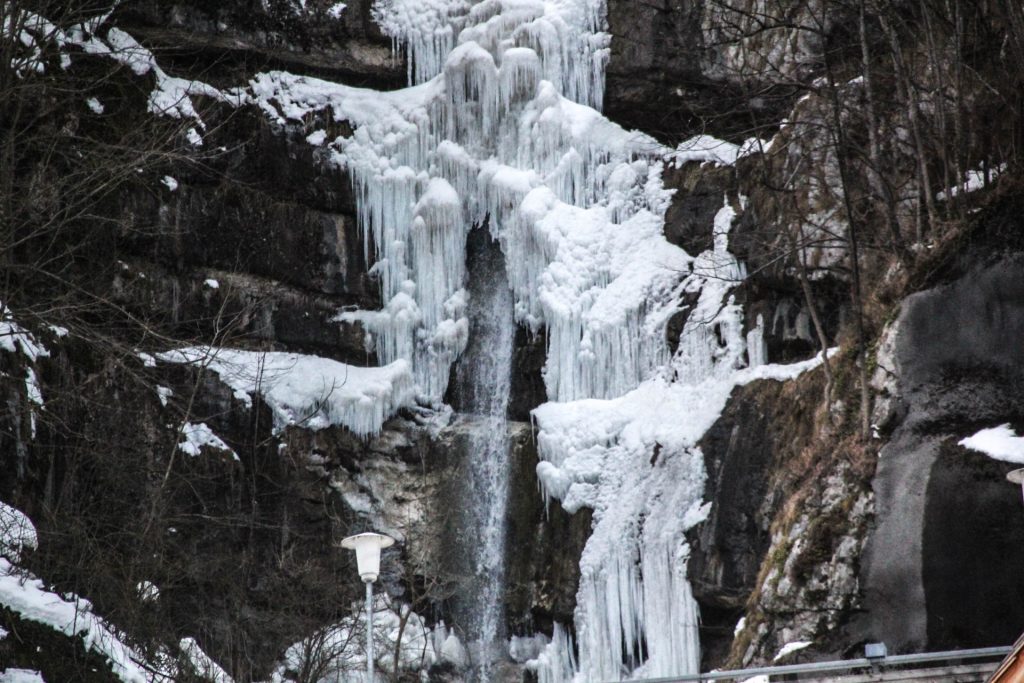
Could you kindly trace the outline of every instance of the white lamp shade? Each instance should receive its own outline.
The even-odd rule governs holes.
[[[386,535],[374,533],[364,533],[345,538],[341,543],[342,547],[355,550],[359,575],[364,582],[375,582],[379,575],[381,549],[394,545],[394,539]]]

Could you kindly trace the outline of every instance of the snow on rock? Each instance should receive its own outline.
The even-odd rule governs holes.
[[[0,351],[11,353],[20,352],[29,363],[33,364],[41,357],[49,357],[50,353],[46,347],[35,338],[33,334],[18,324],[14,319],[9,309],[0,300]],[[43,409],[45,405],[41,388],[37,375],[33,367],[25,367],[24,385],[25,389],[25,397],[29,400],[30,436],[34,440],[37,430],[37,417],[36,408]]]
[[[159,67],[152,52],[138,43],[131,35],[116,27],[109,28],[104,39],[97,36],[97,30],[107,17],[99,16],[71,27],[65,32],[54,32],[55,39],[63,55],[68,45],[77,46],[89,54],[108,57],[130,69],[137,77],[152,73],[155,85],[149,96],[148,108],[151,113],[177,118],[194,119],[200,127],[205,127],[191,99],[196,96],[202,96],[229,103],[228,98],[217,89],[203,82],[169,76]],[[86,102],[95,113],[101,114],[104,108],[94,97]]]
[[[729,166],[734,165],[740,154],[741,147],[732,143],[718,139],[708,135],[698,135],[680,143],[675,149],[666,155],[666,160],[672,163],[674,167],[678,168],[691,161]],[[744,150],[750,149],[745,143]]]
[[[169,191],[173,192],[177,190],[179,185],[177,180],[171,176],[165,175],[161,181],[163,185],[167,187]]]
[[[68,599],[46,589],[40,580],[20,572],[6,559],[0,559],[0,605],[14,612],[24,619],[41,623],[69,636],[81,635],[86,649],[99,653],[107,658],[115,675],[126,683],[146,683],[150,680],[142,663],[144,659],[123,642],[120,637],[104,620],[93,613],[91,602],[73,596]]]
[[[178,449],[194,457],[200,455],[202,448],[207,447],[228,452],[235,461],[239,460],[237,453],[232,449],[204,423],[195,424],[187,422],[182,425],[181,433],[185,441],[178,443]]]
[[[136,592],[140,600],[144,602],[154,602],[159,598],[160,594],[159,588],[156,585],[149,581],[141,581],[136,586]]]
[[[961,440],[957,443],[966,448],[981,452],[992,458],[1006,462],[1024,465],[1024,437],[1018,436],[1015,430],[1007,423],[999,426],[981,430],[971,436]]]
[[[16,668],[11,668],[0,671],[0,683],[46,683],[39,671]]]
[[[799,651],[812,645],[813,641],[796,641],[785,644],[774,657],[772,661],[775,662],[795,652]]]
[[[37,545],[37,535],[35,527],[29,518],[19,510],[0,501],[0,556],[5,557],[14,562],[18,562],[24,549],[35,549]]]
[[[722,166],[733,166],[737,160],[756,153],[767,154],[772,146],[771,142],[754,137],[746,139],[742,144],[738,145],[721,140],[708,135],[698,135],[680,143],[674,150],[669,150],[665,155],[665,160],[676,168],[680,168],[685,164],[692,161],[704,163],[710,163]]]
[[[963,181],[957,185],[951,186],[949,194],[952,198],[962,194],[966,194],[974,192],[985,187],[993,182],[1006,168],[1006,164],[987,169],[987,179],[985,169],[968,170]],[[936,194],[936,199],[944,202],[947,198],[947,192],[941,191]]]
[[[221,667],[203,651],[194,638],[189,637],[181,639],[178,647],[191,666],[194,673],[204,680],[210,683],[233,683],[234,679]]]
[[[321,357],[283,352],[265,352],[207,347],[188,347],[158,354],[160,361],[175,363],[186,363],[206,368],[216,373],[222,381],[234,390],[236,396],[251,403],[250,395],[258,392],[272,411],[277,431],[293,424],[315,430],[341,424],[363,437],[378,433],[384,421],[402,407],[411,404],[414,395],[410,364],[401,359],[381,368],[356,367]]]
[[[39,357],[49,357],[50,353],[47,348],[34,337],[31,333],[16,322],[10,309],[0,300],[0,350],[12,353],[19,352],[31,363],[35,363]]]
[[[203,287],[213,290],[219,289],[220,285],[218,280],[212,278],[204,279]]]

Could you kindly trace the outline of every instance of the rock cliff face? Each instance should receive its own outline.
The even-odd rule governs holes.
[[[1010,641],[1024,617],[1011,597],[1022,592],[1019,572],[1021,527],[1018,495],[1004,480],[1012,464],[998,462],[956,444],[982,427],[1018,422],[1021,359],[1019,346],[1012,342],[1020,333],[1023,295],[1020,254],[965,258],[966,272],[952,281],[907,297],[890,332],[894,340],[887,358],[879,357],[879,369],[893,374],[894,391],[882,421],[893,430],[887,444],[881,449],[874,487],[878,507],[875,531],[869,538],[863,576],[868,616],[859,627],[903,649],[941,648]],[[905,549],[897,555],[883,549],[897,546]]]
[[[1013,466],[962,447],[959,440],[992,425],[1024,428],[1024,235],[1019,202],[1006,190],[928,219],[908,142],[913,114],[880,112],[872,133],[890,136],[900,215],[890,222],[871,171],[856,175],[815,131],[829,124],[827,94],[858,103],[859,44],[830,51],[858,14],[840,5],[827,12],[808,2],[787,21],[758,28],[752,3],[609,0],[606,17],[612,38],[603,111],[613,120],[672,144],[706,132],[739,144],[754,134],[774,149],[722,163],[701,159],[665,164],[664,184],[675,191],[664,221],[667,240],[694,255],[714,246],[711,227],[725,200],[740,208],[729,244],[750,275],[733,296],[744,308],[744,332],[761,334],[764,362],[795,362],[839,345],[831,363],[794,381],[760,380],[735,389],[726,409],[700,442],[707,472],[708,519],[689,532],[688,576],[702,613],[703,668],[771,662],[788,642],[814,643],[791,658],[855,655],[864,642],[883,640],[894,653],[1008,644],[1024,626],[1024,524],[1017,493],[1003,479]],[[74,278],[125,316],[96,335],[45,333],[50,355],[30,362],[17,353],[0,352],[5,412],[0,459],[0,498],[28,513],[39,529],[40,547],[26,566],[61,590],[86,595],[144,649],[191,635],[239,681],[267,678],[288,646],[343,618],[360,594],[348,558],[332,547],[344,535],[372,528],[394,534],[402,547],[386,552],[382,586],[433,625],[454,623],[454,597],[466,580],[468,525],[451,506],[464,492],[474,417],[406,407],[367,440],[342,427],[274,429],[271,409],[257,398],[250,407],[210,373],[150,362],[136,355],[170,339],[305,353],[364,367],[378,364],[361,323],[335,321],[338,311],[382,308],[348,175],[305,138],[316,129],[351,136],[351,126],[324,110],[301,121],[271,120],[255,106],[232,107],[198,97],[207,126],[202,150],[178,147],[139,184],[106,199],[103,210],[130,226],[101,247],[102,264],[75,264]],[[284,2],[137,2],[118,9],[110,20],[156,52],[166,71],[229,88],[271,68],[384,91],[404,86],[408,67],[373,21],[370,0],[353,0],[335,17],[331,3],[307,1],[302,12]],[[508,427],[512,476],[508,510],[506,607],[508,635],[533,635],[573,621],[582,552],[594,522],[587,509],[570,515],[538,494],[537,446],[529,412],[544,402],[545,335],[519,327],[515,339]],[[0,614],[0,664],[41,668],[48,680],[110,680],[105,668],[73,640],[45,634],[9,609]],[[182,410],[190,422],[207,424],[224,442],[196,460],[176,451]],[[867,239],[861,300],[851,299],[849,216],[857,217]],[[858,364],[871,371],[872,437],[858,438]],[[111,79],[127,92],[124,117],[148,121],[132,75],[121,69]],[[68,395],[36,411],[21,379],[31,366],[47,395]],[[685,294],[666,332],[674,346],[698,301]],[[844,194],[827,190],[841,174],[847,193],[871,196],[839,220]],[[143,579],[162,586],[159,604],[139,607],[134,592]],[[456,679],[460,658],[450,650],[431,675]],[[946,178],[922,193],[959,183],[963,169],[944,158]],[[972,91],[966,111],[983,112],[991,104]],[[888,45],[884,24],[872,26],[875,47]],[[49,293],[19,295],[44,309]],[[853,332],[858,315],[868,319],[863,339]],[[860,114],[844,111],[841,121],[854,128]],[[792,27],[821,19],[812,32]]]

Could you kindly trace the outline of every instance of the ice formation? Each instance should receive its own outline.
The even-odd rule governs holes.
[[[543,681],[617,679],[642,665],[647,674],[693,672],[698,662],[696,611],[685,576],[683,531],[703,517],[703,461],[692,446],[703,432],[700,419],[679,426],[682,414],[713,415],[702,396],[684,389],[710,377],[730,376],[745,359],[740,310],[723,296],[744,274],[725,248],[733,209],[725,207],[716,223],[715,249],[694,259],[665,240],[662,220],[671,195],[660,182],[665,149],[644,134],[624,131],[599,114],[608,37],[599,31],[604,9],[601,0],[486,0],[467,8],[458,3],[391,0],[377,5],[384,29],[411,53],[413,86],[398,93],[377,93],[279,73],[262,74],[250,84],[251,99],[273,118],[300,119],[306,112],[328,108],[355,128],[353,135],[330,142],[336,160],[347,166],[357,193],[360,224],[385,304],[382,311],[345,311],[337,319],[364,325],[382,362],[410,361],[422,402],[437,403],[447,384],[450,364],[467,346],[465,247],[468,229],[484,223],[504,251],[516,322],[546,332],[548,348],[544,377],[550,403],[537,411],[544,457],[539,473],[546,490],[570,510],[594,506],[598,525],[586,550],[576,623],[580,660],[574,659],[568,631],[561,627],[533,665]],[[702,291],[673,363],[663,331],[684,291]]]
[[[456,23],[463,27],[431,80],[398,92],[380,93],[277,72],[259,75],[251,84],[249,98],[275,119],[300,119],[307,112],[331,107],[334,117],[354,125],[354,135],[330,142],[337,161],[348,167],[356,190],[360,224],[385,303],[383,311],[345,311],[337,319],[362,323],[373,337],[378,357],[386,364],[401,358],[411,361],[422,402],[438,402],[447,383],[449,366],[465,347],[465,242],[468,229],[486,223],[506,253],[517,321],[534,329],[547,327],[550,353],[545,377],[550,397],[561,400],[622,395],[668,359],[662,327],[673,309],[673,294],[692,259],[664,239],[661,220],[671,194],[661,187],[662,147],[647,135],[622,130],[593,109],[600,103],[601,69],[607,50],[607,36],[594,30],[601,15],[601,2],[485,1],[472,6]],[[420,4],[394,1],[386,4],[394,16],[418,15]],[[412,40],[392,26],[398,40]],[[587,47],[587,60],[572,56]]]
[[[675,355],[660,373],[619,398],[544,404],[534,411],[539,430],[538,443],[541,459],[536,470],[546,495],[559,500],[570,513],[586,505],[594,510],[594,530],[583,552],[575,621],[579,655],[577,669],[566,669],[569,659],[548,651],[542,667],[544,680],[615,680],[628,675],[656,677],[696,671],[699,665],[698,612],[684,572],[689,551],[684,532],[705,518],[710,504],[703,502],[705,472],[703,457],[696,444],[721,413],[734,386],[758,379],[788,379],[819,364],[821,358],[797,364],[752,366],[748,358],[741,311],[728,292],[744,278],[744,270],[728,251],[728,234],[735,212],[727,202],[714,218],[714,247],[697,257],[682,289],[700,294],[684,326]]]
[[[575,623],[577,659],[566,628],[530,663],[542,680],[617,680],[630,675],[669,675],[696,671],[699,661],[696,605],[685,577],[685,531],[705,516],[703,459],[695,445],[719,414],[735,384],[761,377],[784,378],[814,365],[747,368],[765,359],[760,326],[744,336],[742,311],[728,293],[746,274],[728,251],[728,231],[736,212],[727,200],[713,223],[714,248],[694,257],[666,241],[662,230],[670,193],[662,186],[663,163],[695,160],[726,164],[764,145],[760,140],[737,146],[704,137],[679,150],[666,149],[644,134],[625,131],[600,115],[608,37],[602,30],[604,0],[377,0],[376,16],[387,34],[410,56],[410,88],[384,94],[276,72],[261,74],[250,85],[248,98],[276,121],[299,120],[308,112],[325,110],[354,127],[353,135],[330,140],[315,138],[352,177],[370,270],[379,279],[383,310],[340,312],[338,321],[362,324],[382,363],[410,362],[420,402],[438,405],[447,385],[450,365],[465,349],[468,339],[465,253],[468,230],[485,225],[504,252],[516,323],[546,332],[547,354],[544,376],[549,403],[535,410],[542,458],[537,472],[547,495],[571,511],[586,505],[595,509],[595,528],[585,550]],[[673,356],[666,341],[665,325],[686,293],[697,298]]]

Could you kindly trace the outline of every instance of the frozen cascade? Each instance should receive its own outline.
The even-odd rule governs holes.
[[[459,409],[472,426],[468,441],[468,479],[465,483],[465,499],[474,503],[465,513],[469,538],[479,539],[469,550],[469,572],[474,578],[462,610],[465,614],[467,632],[476,640],[470,644],[478,680],[488,681],[491,663],[502,653],[504,630],[505,541],[510,469],[508,427],[506,417],[509,402],[515,326],[512,297],[505,275],[505,267],[501,252],[482,228],[472,236],[470,252],[474,268],[470,286],[470,318],[471,340],[456,369],[456,389]]]
[[[544,376],[549,402],[536,411],[542,457],[537,473],[546,492],[571,512],[585,505],[595,508],[595,530],[585,550],[575,623],[578,658],[573,656],[570,631],[561,628],[534,667],[542,680],[613,680],[640,673],[683,674],[697,667],[696,608],[685,578],[685,529],[703,518],[703,459],[695,447],[710,412],[744,358],[740,310],[724,297],[743,271],[727,253],[725,231],[710,252],[694,258],[665,240],[662,220],[670,198],[661,181],[664,148],[647,135],[623,130],[599,114],[609,37],[602,31],[604,0],[481,0],[465,10],[457,0],[379,0],[385,30],[414,55],[413,87],[385,94],[277,72],[259,75],[250,86],[252,101],[278,120],[329,108],[337,120],[350,122],[354,134],[327,143],[335,161],[348,167],[358,201],[358,219],[385,304],[382,311],[344,311],[337,320],[362,322],[382,363],[410,362],[421,403],[438,404],[445,392],[449,367],[470,342],[467,305],[465,251],[469,226],[486,224],[504,254],[513,320],[534,330],[545,328],[548,347]],[[700,303],[673,359],[664,329],[684,292],[701,290]],[[482,642],[501,635],[501,613],[481,615],[476,635]],[[414,18],[432,7],[438,24],[426,38]],[[729,227],[733,210],[726,205],[715,225]],[[501,551],[484,541],[480,554]],[[479,524],[491,534],[497,519]],[[501,449],[482,442],[475,452]],[[508,485],[494,482],[491,497]]]
[[[457,2],[392,0],[377,5],[390,18],[383,25],[401,43],[423,28],[412,21],[430,8],[430,17],[458,15],[461,29],[433,79],[398,93],[377,93],[279,73],[261,74],[251,86],[257,103],[276,116],[300,117],[306,111],[327,106],[357,128],[352,137],[332,142],[337,160],[349,167],[357,195],[359,222],[385,303],[384,311],[345,311],[337,319],[363,323],[383,364],[403,358],[412,361],[422,403],[438,403],[447,382],[447,369],[466,344],[463,250],[467,229],[486,220],[507,255],[517,321],[533,328],[548,327],[551,352],[545,378],[551,399],[617,396],[635,386],[668,360],[663,328],[674,309],[674,292],[692,259],[663,239],[662,218],[670,196],[661,186],[662,147],[646,135],[625,131],[598,114],[608,36],[597,30],[604,12],[601,0],[483,0],[466,11],[444,14]]]

